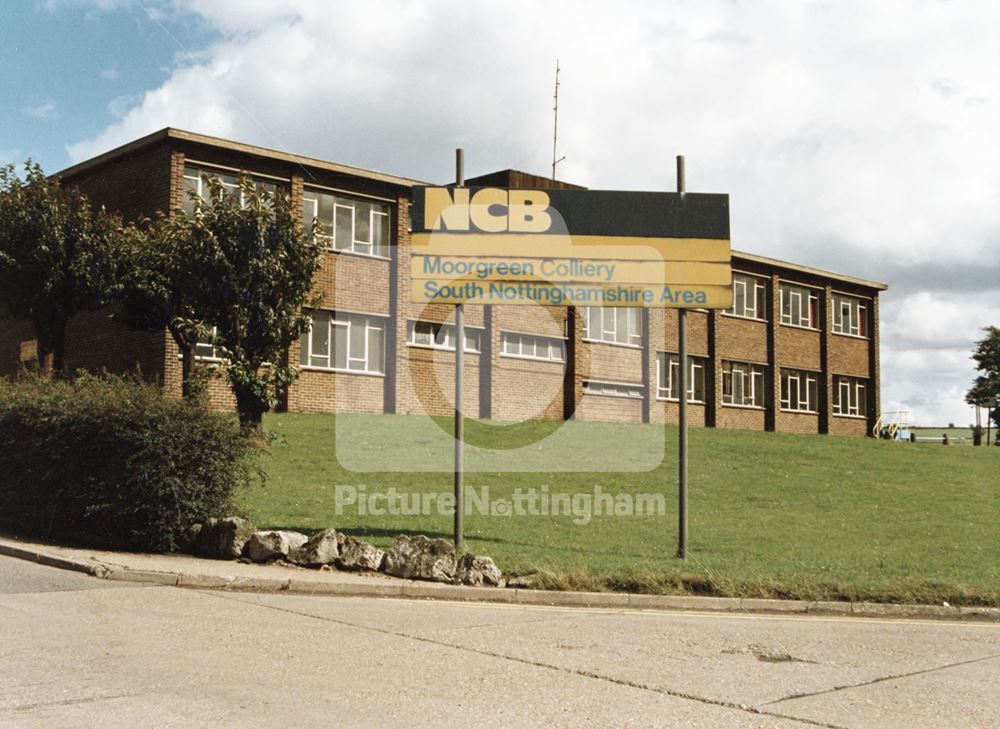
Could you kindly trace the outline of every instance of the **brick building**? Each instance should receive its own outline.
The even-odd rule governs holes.
[[[233,187],[240,172],[288,194],[305,221],[320,220],[328,249],[314,287],[322,302],[313,314],[313,328],[289,354],[302,373],[289,390],[285,405],[289,411],[448,414],[453,390],[453,306],[410,304],[409,208],[412,188],[419,181],[167,128],[62,171],[63,184],[77,186],[94,201],[131,219],[191,207],[186,191],[202,192],[204,174],[216,175]],[[885,284],[733,251],[734,305],[730,311],[692,311],[689,315],[689,421],[711,427],[855,435],[870,433],[879,413],[879,294]],[[676,310],[471,305],[466,307],[465,414],[504,421],[532,418],[675,422],[679,408]],[[180,392],[180,356],[168,332],[133,333],[111,322],[106,311],[80,314],[70,324],[66,350],[67,368],[140,369],[172,392]],[[21,322],[0,321],[0,373],[12,373],[34,353],[31,327]],[[577,186],[510,170],[468,179],[468,186],[572,188]],[[220,407],[232,402],[224,381],[213,382],[213,397]],[[212,363],[211,346],[198,347],[202,362]]]

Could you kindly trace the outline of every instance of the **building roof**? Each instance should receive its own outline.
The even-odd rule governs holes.
[[[309,157],[191,132],[169,127],[160,130],[70,167],[58,173],[57,176],[68,177],[98,166],[151,145],[170,139],[207,145],[235,152],[263,157],[306,167],[340,173],[403,187],[411,187],[415,185],[428,185],[432,183]]]
[[[735,250],[732,250],[733,259],[739,259],[776,267],[807,274],[883,291],[888,289],[888,285],[884,283],[803,265],[781,260]]]

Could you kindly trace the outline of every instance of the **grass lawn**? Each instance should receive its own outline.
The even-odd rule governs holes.
[[[512,497],[515,490],[547,487],[549,493],[593,493],[595,485],[612,494],[665,493],[666,513],[660,516],[594,516],[588,524],[574,524],[574,516],[493,516],[476,513],[466,516],[466,549],[493,556],[507,574],[537,572],[548,587],[821,599],[853,599],[1000,605],[1000,448],[931,447],[864,439],[692,428],[690,434],[689,560],[676,560],[676,428],[655,426],[570,423],[578,463],[594,469],[604,455],[620,458],[634,448],[639,462],[649,461],[649,441],[666,437],[666,455],[660,467],[641,472],[468,472],[467,490],[489,486],[491,499]],[[401,533],[451,537],[451,516],[446,514],[371,516],[350,505],[338,516],[334,502],[337,484],[371,492],[451,493],[451,473],[362,473],[345,470],[335,455],[337,421],[333,415],[284,414],[267,416],[264,426],[277,437],[264,461],[269,483],[240,494],[239,505],[260,527],[297,529],[308,532],[331,526],[387,547]],[[537,422],[501,427],[469,421],[467,441],[519,453],[566,467],[567,455],[543,438],[562,429],[561,423]],[[404,416],[352,416],[350,432],[381,446],[387,464],[434,447],[416,424],[427,419]],[[473,453],[474,467],[490,467]]]

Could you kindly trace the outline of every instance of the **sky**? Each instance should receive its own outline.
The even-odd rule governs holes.
[[[558,177],[596,189],[673,190],[675,155],[687,157],[687,190],[730,194],[733,248],[890,284],[881,299],[882,410],[905,409],[918,425],[969,424],[975,417],[963,398],[975,374],[970,355],[983,327],[1000,323],[1000,4],[987,0],[808,0],[600,2],[442,2],[278,0],[10,0],[0,30],[0,164],[32,158],[50,173],[168,126],[434,182],[453,177],[455,147],[465,147],[467,176],[510,167],[548,176],[551,172],[554,70],[560,64]]]

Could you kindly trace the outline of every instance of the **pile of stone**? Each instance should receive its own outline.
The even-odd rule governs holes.
[[[257,563],[285,562],[304,567],[379,572],[402,578],[479,586],[505,586],[503,575],[490,557],[468,554],[458,557],[451,541],[423,536],[398,536],[392,548],[386,552],[365,541],[332,529],[325,529],[309,537],[299,532],[283,530],[257,531],[250,521],[236,516],[222,519],[211,519],[192,528],[189,541],[189,551],[199,556],[220,559],[242,559]]]

